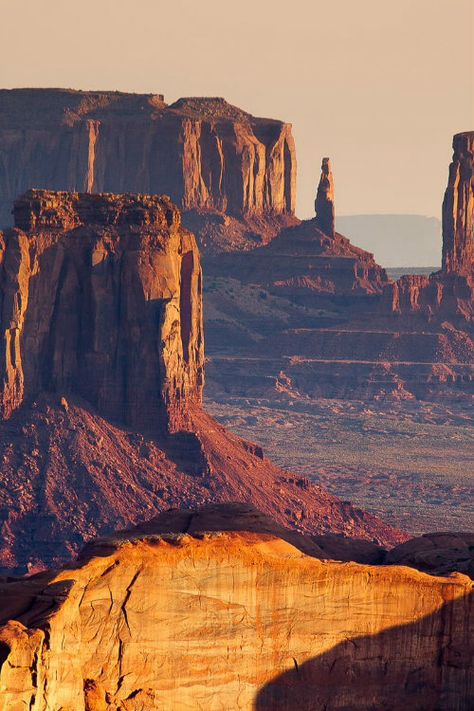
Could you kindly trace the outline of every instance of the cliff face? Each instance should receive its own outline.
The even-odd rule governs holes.
[[[405,567],[382,567],[317,560],[305,554],[257,520],[239,520],[238,512],[230,510],[227,517],[219,510],[216,522],[208,513],[196,527],[191,512],[176,513],[147,526],[89,546],[86,557],[71,568],[2,584],[0,641],[1,661],[0,709],[29,708],[33,711],[73,708],[80,711],[196,708],[289,711],[299,707],[305,711],[382,708],[394,711],[401,708],[469,711],[474,700],[472,580],[459,574],[449,578],[433,577]]]
[[[219,398],[228,396],[278,398],[284,392],[291,397],[424,399],[472,399],[474,388],[474,259],[473,132],[454,137],[455,151],[443,208],[443,269],[429,276],[407,275],[393,282],[369,253],[355,246],[345,237],[334,230],[334,182],[328,158],[323,160],[322,173],[315,204],[316,217],[286,228],[267,245],[246,254],[229,254],[206,258],[206,334],[209,358],[207,394]],[[231,338],[234,345],[231,353],[226,345]]]
[[[449,169],[449,175],[442,208],[443,230],[442,269],[428,278],[415,275],[403,277],[393,284],[387,287],[383,307],[391,307],[394,312],[403,315],[420,314],[431,320],[447,319],[458,324],[464,321],[468,326],[474,322],[474,132],[467,132],[453,136],[453,159]],[[471,346],[471,362],[474,352],[474,346]]]
[[[187,409],[191,403],[200,403],[203,383],[203,351],[200,260],[194,237],[180,226],[180,214],[169,199],[145,196],[68,194],[32,190],[18,200],[14,207],[16,228],[0,234],[0,320],[3,337],[0,365],[2,387],[0,391],[0,415],[7,420],[25,400],[30,400],[42,391],[64,394],[72,393],[87,400],[101,414],[132,426],[173,432],[186,426]]]
[[[453,144],[453,159],[449,169],[449,178],[443,204],[443,258],[442,267],[444,272],[470,275],[474,275],[474,131],[454,135]]]
[[[296,182],[296,158],[291,126],[278,121],[256,118],[218,98],[181,99],[167,107],[162,96],[123,94],[116,92],[85,92],[61,90],[0,90],[0,202],[3,206],[0,224],[8,224],[10,204],[20,193],[31,188],[96,192],[166,194],[184,210],[197,209],[215,210],[239,217],[290,214],[294,213]]]
[[[180,226],[180,212],[167,197],[30,191],[14,204],[16,227],[0,234],[0,463],[0,568],[22,571],[62,561],[98,532],[136,523],[172,506],[189,506],[211,501],[251,501],[285,525],[313,533],[329,530],[394,544],[405,537],[378,519],[341,502],[302,478],[289,475],[265,459],[261,449],[227,433],[200,409],[203,377],[202,293],[200,259],[193,235]]]

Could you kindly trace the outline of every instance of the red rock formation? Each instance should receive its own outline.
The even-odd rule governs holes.
[[[321,172],[322,170],[315,201],[316,223],[319,229],[324,233],[332,237],[335,235],[335,214],[334,191],[334,183],[330,160],[328,157],[322,159]]]
[[[256,118],[218,98],[184,98],[167,107],[161,95],[138,95],[115,92],[88,92],[42,89],[0,90],[0,152],[2,159],[0,178],[1,226],[6,223],[11,202],[23,191],[32,188],[108,192],[166,193],[184,210],[201,209],[224,212],[235,217],[291,215],[295,208],[296,166],[295,151],[290,125],[278,121]]]
[[[170,513],[145,525],[93,543],[74,566],[0,584],[0,708],[45,711],[70,708],[79,711],[137,711],[141,709],[215,708],[266,711],[368,710],[431,709],[469,711],[474,701],[474,616],[472,582],[467,576],[435,577],[406,567],[365,565],[318,560],[315,546],[302,553],[304,544],[297,536],[290,542],[271,521],[241,507],[216,507],[203,510]]]
[[[448,183],[443,202],[443,241],[442,270],[428,277],[415,276],[406,276],[386,288],[386,298],[383,305],[398,314],[420,314],[432,321],[446,319],[458,324],[462,322],[472,323],[474,319],[474,131],[455,135],[453,140],[454,156],[450,166]]]
[[[443,203],[443,272],[474,276],[474,131],[454,135],[453,143],[453,160],[449,169],[449,179]]]
[[[349,398],[471,398],[474,393],[474,363],[473,182],[474,160],[472,150],[473,133],[457,135],[454,140],[455,152],[444,204],[443,269],[431,276],[409,275],[392,282],[370,254],[359,249],[333,230],[334,187],[329,163],[325,158],[317,203],[318,216],[284,230],[268,245],[244,255],[228,254],[205,259],[208,289],[205,295],[208,316],[206,327],[211,363],[208,393],[245,396],[268,397],[285,389],[298,396]],[[233,341],[233,353],[226,345],[231,337]],[[225,286],[229,278],[233,279],[232,290]]]
[[[385,270],[375,262],[373,255],[355,246],[344,236],[336,232],[331,236],[320,228],[318,218],[313,218],[284,229],[266,246],[241,254],[218,255],[206,258],[206,275],[210,279],[223,275],[261,286],[274,295],[304,300],[319,295],[349,296],[355,299],[372,294],[380,294],[389,282]]]
[[[0,374],[3,386],[0,392],[0,415],[8,419],[15,409],[41,392],[72,393],[87,400],[102,415],[132,426],[174,431],[185,427],[188,407],[193,403],[200,403],[203,384],[203,350],[200,259],[193,235],[181,228],[179,210],[165,197],[95,195],[31,191],[17,201],[14,208],[16,227],[0,236],[0,321],[3,337]]]
[[[314,534],[331,530],[391,545],[405,538],[376,518],[339,501],[305,480],[282,471],[265,459],[261,449],[228,434],[200,410],[203,377],[203,352],[200,261],[193,235],[180,226],[180,213],[167,197],[64,193],[32,190],[15,203],[16,226],[0,236],[0,323],[2,336],[0,368],[0,558],[2,567],[22,570],[63,559],[98,532],[146,519],[171,506],[196,505],[215,500],[252,502],[287,526]]]

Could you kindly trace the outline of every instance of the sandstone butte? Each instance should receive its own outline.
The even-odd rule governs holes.
[[[208,392],[214,397],[275,397],[287,392],[291,397],[375,398],[472,400],[474,389],[474,131],[454,136],[454,151],[443,207],[443,257],[441,270],[429,276],[411,275],[392,281],[369,253],[354,246],[335,230],[335,185],[329,161],[325,157],[315,203],[316,217],[282,230],[269,244],[249,252],[205,256],[206,289],[205,294],[207,352],[210,358],[208,369]]]
[[[180,212],[167,197],[30,191],[14,203],[15,228],[0,233],[0,467],[1,568],[22,572],[69,559],[85,542],[100,533],[143,521],[170,507],[190,507],[213,501],[248,501],[285,526],[313,534],[333,532],[392,546],[406,537],[371,515],[333,497],[303,477],[285,472],[267,460],[260,448],[227,432],[201,410],[204,364],[200,257],[193,235],[180,224]]]
[[[259,711],[408,710],[470,711],[474,703],[474,600],[472,579],[459,573],[439,578],[404,566],[377,566],[317,559],[299,534],[286,541],[278,526],[248,507],[229,505],[193,511],[170,512],[142,526],[90,544],[75,564],[19,580],[1,582],[0,625],[0,709],[7,711],[125,711],[194,709]]]
[[[168,194],[183,212],[183,220],[194,232],[199,231],[201,245],[212,251],[249,248],[271,239],[283,226],[297,222],[294,216],[296,184],[296,156],[290,125],[277,120],[256,118],[220,98],[182,98],[170,105],[166,104],[162,95],[138,95],[111,91],[89,92],[58,89],[0,89],[0,153],[2,157],[0,176],[0,228],[11,224],[11,203],[22,193],[30,188],[90,192]]]

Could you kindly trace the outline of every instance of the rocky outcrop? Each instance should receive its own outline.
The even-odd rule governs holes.
[[[206,258],[207,286],[205,296],[207,317],[206,330],[210,358],[208,394],[212,397],[278,397],[285,391],[291,397],[429,399],[471,399],[474,393],[474,277],[472,273],[473,187],[472,134],[457,135],[454,140],[455,152],[444,204],[443,269],[431,275],[407,275],[393,282],[370,254],[356,247],[345,237],[334,231],[334,186],[329,161],[325,159],[316,204],[317,216],[283,230],[270,244],[246,254],[232,254]],[[232,333],[233,353],[227,346]]]
[[[388,552],[385,559],[387,563],[397,565],[407,565],[435,575],[446,575],[454,571],[461,572],[474,579],[474,532],[439,532],[426,534],[403,543]]]
[[[183,210],[208,210],[236,217],[290,215],[294,212],[296,183],[296,157],[290,125],[274,120],[256,118],[218,98],[183,98],[170,105],[165,104],[162,95],[139,95],[114,92],[90,92],[44,89],[0,90],[0,202],[2,207],[0,226],[8,224],[10,205],[19,194],[31,188],[97,192],[167,194]]]
[[[317,560],[283,538],[255,513],[232,510],[176,513],[90,546],[80,561],[66,569],[1,583],[0,644],[0,709],[29,708],[33,711],[73,708],[79,711],[197,708],[289,711],[298,708],[307,711],[346,709],[431,709],[468,711],[474,702],[472,581],[465,576],[435,577],[404,567],[382,567]]]
[[[203,345],[201,299],[202,280],[199,254],[193,235],[180,226],[180,213],[168,198],[122,195],[95,195],[30,191],[14,204],[16,228],[0,234],[0,320],[3,337],[0,365],[0,414],[6,420],[24,402],[45,391],[63,395],[71,393],[86,400],[102,415],[133,427],[145,427],[166,432],[186,428],[187,410],[192,403],[200,403],[203,384]]]
[[[443,204],[443,272],[474,276],[474,131],[454,135],[453,143],[454,154],[449,170],[449,178]]]
[[[334,183],[330,160],[328,157],[322,159],[321,172],[320,180],[315,201],[316,223],[318,228],[324,233],[334,238],[335,233],[335,214],[334,191]]]
[[[193,506],[216,500],[253,502],[285,526],[315,534],[332,531],[393,545],[406,537],[374,517],[343,503],[302,478],[288,474],[266,460],[260,448],[227,433],[200,409],[203,383],[202,290],[200,260],[193,235],[181,226],[179,211],[167,197],[30,191],[14,204],[16,227],[0,234],[0,322],[2,335],[0,369],[0,567],[21,572],[59,563],[97,533],[144,520],[171,506]]]

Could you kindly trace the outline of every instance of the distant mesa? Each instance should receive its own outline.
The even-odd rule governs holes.
[[[213,284],[205,292],[208,356],[208,393],[212,398],[232,395],[273,398],[284,394],[295,399],[309,397],[372,399],[458,399],[470,401],[474,393],[474,196],[473,132],[454,137],[454,153],[443,208],[443,267],[430,275],[406,275],[393,282],[370,253],[358,248],[334,229],[334,182],[329,159],[323,158],[321,178],[315,203],[316,217],[282,230],[269,244],[244,254],[205,256],[207,283]],[[231,295],[224,291],[224,278],[235,280]],[[250,293],[265,294],[265,301],[249,300]],[[232,341],[232,354],[226,347]]]
[[[388,269],[396,269],[401,275],[432,267],[431,272],[439,270],[441,266],[442,236],[441,219],[412,214],[356,214],[337,217],[337,230],[343,234],[350,235],[352,241],[360,247],[374,254],[376,261]]]
[[[0,152],[3,164],[0,173],[0,227],[11,224],[11,203],[23,192],[31,188],[74,191],[161,194],[169,195],[175,204],[190,215],[192,230],[198,224],[203,232],[204,246],[211,250],[225,250],[232,247],[247,248],[269,240],[281,227],[294,219],[296,192],[296,164],[295,149],[290,125],[277,120],[256,118],[219,98],[183,98],[170,105],[165,103],[162,95],[125,94],[118,92],[89,92],[55,89],[16,89],[0,91]],[[235,222],[234,234],[225,236],[216,223],[225,213]]]

